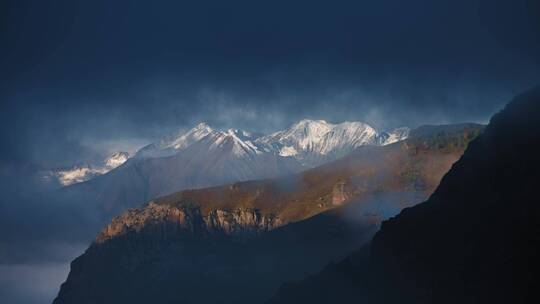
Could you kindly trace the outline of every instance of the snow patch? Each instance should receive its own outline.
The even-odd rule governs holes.
[[[56,177],[61,185],[65,186],[86,181],[108,172],[118,167],[127,161],[129,157],[129,153],[125,152],[116,152],[101,162],[96,164],[79,165],[72,168],[60,170],[53,170],[51,175]]]
[[[294,147],[290,146],[285,146],[280,149],[279,154],[281,156],[287,157],[290,156],[294,156],[298,154],[298,153]]]

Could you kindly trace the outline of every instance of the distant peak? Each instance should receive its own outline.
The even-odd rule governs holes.
[[[226,136],[230,137],[236,141],[240,142],[249,146],[255,150],[257,150],[257,148],[253,146],[251,142],[258,138],[258,134],[253,133],[238,129],[233,129],[231,128],[224,132]]]
[[[105,166],[108,168],[112,169],[117,167],[126,162],[129,157],[130,157],[129,153],[121,151],[114,153],[108,157],[105,161]]]
[[[362,125],[364,126],[369,124],[363,122],[357,121],[345,121],[338,124],[341,125]]]
[[[305,118],[301,120],[300,119],[300,123],[304,122],[305,123],[315,122],[322,123],[327,123],[326,121],[321,119],[317,120],[318,119],[311,119]]]
[[[303,119],[296,123],[291,126],[286,132],[298,132],[310,134],[317,134],[321,136],[325,133],[331,130],[334,126],[333,124],[329,123],[324,120],[317,120]]]
[[[193,129],[194,130],[208,129],[211,130],[212,128],[205,122],[200,122],[200,123],[196,125]]]
[[[370,125],[366,123],[358,121],[345,121],[336,125],[337,128],[352,128],[373,129],[374,131],[374,128]]]
[[[108,157],[109,159],[112,158],[125,157],[129,157],[129,153],[124,151],[119,151],[114,153],[113,153]]]
[[[332,124],[324,120],[323,120],[304,119],[303,119],[297,122],[298,123],[293,124],[293,126],[297,126],[312,125],[330,125]]]

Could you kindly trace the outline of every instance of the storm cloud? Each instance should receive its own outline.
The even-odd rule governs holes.
[[[56,148],[65,145],[77,150],[75,157],[83,151],[82,143],[123,138],[152,138],[172,130],[188,127],[202,120],[218,127],[236,127],[268,132],[305,117],[327,119],[332,121],[362,120],[384,129],[405,125],[413,127],[426,123],[474,121],[484,122],[514,95],[540,82],[539,3],[532,0],[498,1],[409,1],[385,0],[381,1],[228,1],[163,1],[153,4],[129,1],[94,1],[90,3],[26,1],[4,4],[1,59],[2,81],[3,128],[16,146],[26,143],[44,146],[41,141],[52,141],[51,151],[43,151],[43,158],[58,154]]]
[[[395,127],[470,121],[484,123],[516,94],[540,83],[540,3],[534,0],[372,1],[158,1],[30,1],[3,1],[0,5],[0,192],[0,227],[5,232],[0,240],[0,290],[10,289],[17,298],[17,290],[10,288],[26,278],[42,282],[47,275],[57,284],[67,268],[66,264],[96,233],[84,229],[80,216],[89,222],[94,220],[84,207],[43,200],[42,193],[48,190],[35,178],[36,171],[72,165],[82,160],[99,159],[108,153],[122,149],[132,150],[159,136],[188,128],[203,120],[218,128],[234,127],[261,132],[275,131],[303,118],[325,119],[330,121],[361,120],[383,130]],[[27,303],[39,302],[43,294],[52,295],[49,284],[36,284],[36,294],[26,296]],[[41,256],[35,248],[41,248],[46,251]]]

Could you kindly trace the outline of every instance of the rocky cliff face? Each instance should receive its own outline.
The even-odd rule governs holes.
[[[377,303],[539,303],[540,298],[538,294],[540,267],[538,260],[540,253],[540,209],[537,186],[540,176],[540,164],[537,159],[540,146],[540,87],[530,92],[518,97],[492,118],[484,133],[471,143],[461,158],[444,177],[433,195],[425,202],[403,210],[399,215],[384,222],[373,240],[371,250],[360,251],[336,265],[330,265],[324,271],[301,282],[288,285],[275,297],[272,303],[297,303],[301,301],[312,303],[358,302]]]
[[[285,278],[298,279],[313,271],[328,261],[336,261],[355,248],[366,242],[373,234],[378,225],[366,219],[348,223],[344,218],[356,209],[337,209],[326,212],[301,222],[282,226],[263,233],[238,229],[234,232],[224,227],[235,225],[227,218],[231,213],[221,218],[214,213],[209,217],[226,224],[219,224],[214,228],[205,222],[200,212],[188,213],[175,208],[160,208],[159,216],[143,217],[146,224],[140,225],[142,218],[135,216],[126,221],[118,220],[103,231],[98,239],[83,255],[72,262],[70,276],[63,285],[55,303],[262,303],[273,293]],[[250,223],[257,215],[251,211],[244,214]],[[247,227],[261,226],[262,220],[255,224],[248,224]],[[163,215],[166,220],[155,220]]]
[[[346,188],[346,183],[343,181],[338,181],[340,182],[336,183],[333,189],[332,194],[332,205],[337,206],[341,205],[345,202],[350,198],[351,194],[350,190]]]
[[[247,238],[252,237],[275,228],[282,224],[281,220],[277,217],[272,215],[263,215],[256,209],[246,209],[240,208],[232,210],[224,210],[216,209],[211,211],[205,215],[202,214],[200,208],[195,205],[178,207],[150,202],[146,207],[139,209],[132,209],[117,217],[99,233],[95,243],[101,244],[108,240],[132,233],[135,234],[143,232],[144,229],[149,230],[151,234],[156,233],[170,233],[174,234],[178,233],[189,234],[201,236],[219,235],[223,235]],[[147,228],[152,226],[152,230]]]

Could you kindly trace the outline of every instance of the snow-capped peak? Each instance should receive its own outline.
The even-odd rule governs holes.
[[[306,143],[314,142],[323,137],[327,133],[335,127],[335,125],[327,122],[324,120],[315,120],[303,119],[297,123],[293,124],[290,128],[283,133],[283,137],[300,137],[305,139]]]
[[[332,126],[333,124],[328,122],[325,120],[324,120],[303,119],[291,125],[289,129],[309,128],[315,128],[323,126]]]
[[[211,127],[205,122],[201,122],[195,126],[192,130],[211,129]]]
[[[264,151],[272,152],[285,157],[293,157],[301,161],[304,165],[309,167],[317,165],[329,159],[340,157],[363,145],[383,145],[407,138],[408,132],[408,128],[397,129],[389,133],[384,132],[380,133],[374,128],[365,123],[348,121],[337,124],[333,124],[323,120],[313,120],[305,119],[293,124],[290,128],[260,138],[255,141]]]
[[[124,163],[129,157],[129,153],[125,152],[117,152],[108,157],[105,161],[105,166],[112,169],[117,167]]]
[[[337,150],[343,151],[344,150],[350,150],[363,145],[367,145],[376,144],[378,133],[373,127],[361,122],[344,122],[334,126],[321,140],[318,152],[323,155],[335,152]]]
[[[140,149],[135,155],[136,158],[151,158],[171,156],[188,147],[194,143],[199,141],[214,131],[207,123],[201,122],[187,132],[180,132],[175,135],[165,137],[158,141],[150,144]]]
[[[400,128],[387,132],[379,132],[366,123],[348,121],[337,124],[330,123],[324,120],[304,119],[293,124],[289,128],[265,136],[237,129],[215,130],[206,123],[202,122],[186,132],[181,132],[161,139],[140,149],[135,155],[134,159],[167,157],[175,155],[192,147],[189,153],[201,154],[201,157],[215,158],[227,155],[241,161],[247,158],[254,159],[260,155],[269,154],[276,156],[289,158],[306,167],[313,167],[345,155],[360,146],[367,145],[384,145],[393,143],[407,138],[409,132],[409,128]],[[55,176],[65,185],[86,180],[95,176],[103,174],[121,165],[129,158],[129,153],[118,151],[99,164],[80,166],[65,170],[55,171]],[[211,157],[204,153],[212,153]]]
[[[410,129],[406,127],[400,127],[388,132],[385,132],[381,133],[381,138],[382,140],[380,144],[383,145],[391,144],[405,139],[409,137]]]
[[[177,150],[185,148],[195,142],[203,138],[212,132],[213,130],[209,125],[204,122],[201,122],[196,126],[192,129],[171,142],[169,146]]]
[[[287,129],[264,136],[237,129],[228,129],[223,131],[215,130],[205,123],[200,123],[192,129],[187,132],[168,138],[147,146],[137,152],[137,156],[150,157],[162,157],[174,155],[196,143],[203,141],[209,145],[208,149],[221,149],[230,148],[234,155],[241,156],[268,153],[285,157],[292,157],[301,161],[307,166],[312,166],[321,163],[321,158],[338,157],[343,155],[362,145],[384,145],[406,138],[408,134],[408,128],[397,129],[391,132],[378,132],[372,127],[365,123],[348,121],[336,124],[321,120],[303,119],[293,124]]]
[[[223,132],[219,131],[214,131],[210,137],[212,142],[210,148],[210,149],[214,149],[218,148],[225,149],[230,148],[232,153],[237,156],[242,157],[255,154],[260,154],[261,152],[257,146],[253,144],[252,139],[255,138],[253,134],[242,130],[234,129],[229,129]],[[223,150],[224,153],[227,150]]]
[[[233,136],[241,140],[245,140],[250,141],[254,140],[258,137],[257,134],[250,132],[242,130],[236,129],[231,129],[233,128],[229,129],[224,133]]]
[[[323,155],[327,154],[336,148],[344,145],[354,147],[363,144],[372,144],[372,139],[378,134],[373,128],[366,124],[359,122],[345,122],[338,124],[329,123],[323,120],[312,120],[304,119],[292,125],[289,129],[283,130],[261,138],[256,141],[268,147],[267,149],[277,148],[281,156],[289,156],[300,155],[306,152],[311,152]]]
[[[281,145],[279,155],[288,156],[292,154],[296,155],[295,150],[309,150],[318,144],[325,134],[329,132],[335,125],[334,125],[323,120],[314,120],[304,119],[294,124],[289,128],[285,130],[276,132],[267,136],[262,137],[256,141],[263,145],[276,148],[276,147]]]
[[[116,152],[100,162],[75,166],[71,168],[52,171],[52,175],[56,177],[61,185],[65,186],[86,181],[95,177],[106,173],[118,167],[127,161],[129,157],[129,153],[125,152]]]

